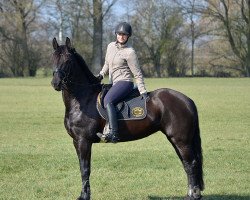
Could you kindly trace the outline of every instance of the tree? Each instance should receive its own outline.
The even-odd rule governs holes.
[[[153,65],[153,69],[151,73],[156,72],[156,77],[162,77],[164,73],[166,73],[164,69],[168,69],[167,70],[168,75],[173,76],[177,76],[179,70],[177,70],[178,66],[178,56],[183,46],[180,38],[182,37],[181,29],[182,23],[182,17],[178,9],[170,7],[167,1],[162,0],[152,1],[135,1],[135,6],[136,14],[131,16],[132,21],[134,29],[134,33],[136,40],[134,43],[135,47],[141,50],[138,52],[142,64]]]
[[[84,59],[85,59],[87,63],[91,63],[92,51],[92,44],[93,36],[92,32],[93,28],[93,23],[90,14],[89,2],[86,0],[50,0],[46,5],[46,16],[47,20],[43,23],[46,23],[50,30],[48,30],[49,34],[50,42],[53,37],[58,37],[59,43],[63,42],[66,37],[70,37],[73,43],[75,48],[77,49],[80,54],[84,55]]]
[[[240,71],[245,76],[250,77],[250,0],[205,0],[207,6],[201,7],[200,12],[203,13],[204,17],[210,18],[214,28],[213,34],[221,38],[226,40],[230,46],[231,50],[232,50],[233,56],[236,56],[239,62],[239,66],[233,66],[234,69]],[[223,55],[231,60],[232,58],[229,53],[228,55]]]
[[[32,45],[31,39],[30,37],[33,32],[32,27],[35,21],[38,9],[43,4],[43,0],[39,4],[35,4],[35,2],[31,0],[22,0],[24,1],[13,0],[7,1],[3,0],[1,3],[1,7],[0,11],[3,17],[1,21],[0,28],[0,34],[3,42],[2,45],[3,49],[1,57],[2,62],[10,69],[14,76],[25,76],[26,74],[29,76],[35,76],[37,68],[37,64],[39,60],[39,54],[35,52],[35,50]]]
[[[199,7],[202,3],[202,1],[192,0],[179,0],[177,1],[176,1],[178,8],[179,6],[181,10],[187,24],[188,24],[190,32],[191,33],[187,34],[188,39],[191,40],[191,76],[194,76],[195,52],[195,43],[197,39],[201,36],[207,34],[202,31],[202,27],[200,23],[200,15],[197,11],[197,7]]]
[[[57,31],[56,32],[64,38],[67,34],[67,36],[71,35],[74,45],[78,50],[84,57],[87,63],[91,63],[90,66],[93,73],[99,72],[102,65],[103,55],[103,50],[102,46],[103,42],[103,23],[104,19],[108,14],[113,5],[119,0],[55,0],[51,2],[52,11],[49,16],[51,23]],[[58,18],[60,20],[58,23]]]
[[[96,73],[99,71],[100,67],[102,64],[102,59],[103,55],[102,54],[103,28],[103,17],[102,0],[93,0],[93,16],[92,14],[93,20],[93,43],[92,62],[92,70],[95,74]]]
[[[118,1],[116,0],[109,1],[107,0],[93,0],[93,11],[91,14],[91,15],[93,19],[93,40],[92,63],[92,72],[94,73],[98,73],[100,70],[101,65],[102,67],[103,61],[102,63],[103,55],[103,50],[102,46],[103,40],[103,20],[104,18],[110,10],[113,5]]]

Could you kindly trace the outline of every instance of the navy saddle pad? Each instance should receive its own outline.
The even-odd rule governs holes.
[[[117,119],[120,120],[138,120],[143,119],[145,118],[147,114],[146,105],[146,100],[141,97],[139,92],[137,88],[136,88],[121,102],[116,105]],[[107,115],[106,110],[103,105],[103,100],[106,94],[110,88],[112,86],[108,85],[103,85],[103,89],[102,90],[99,94],[97,100],[97,109],[99,113],[103,119],[107,120]]]

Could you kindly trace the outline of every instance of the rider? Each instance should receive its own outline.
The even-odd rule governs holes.
[[[97,134],[103,141],[107,142],[111,142],[115,143],[119,141],[118,132],[118,126],[116,112],[114,105],[118,103],[122,99],[126,97],[132,90],[134,86],[132,75],[133,74],[137,84],[140,94],[147,100],[147,92],[145,86],[143,77],[138,61],[137,56],[134,49],[127,43],[129,38],[132,34],[132,29],[131,25],[126,22],[122,22],[117,25],[115,30],[116,40],[115,42],[112,42],[108,45],[104,65],[98,76],[99,80],[102,80],[105,74],[109,73],[109,79],[112,84],[111,88],[106,95],[104,99],[104,107],[106,108],[107,112],[109,127],[108,133]]]

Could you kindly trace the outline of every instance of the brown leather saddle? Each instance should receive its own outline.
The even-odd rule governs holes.
[[[138,90],[138,88],[134,88],[132,92],[123,100],[116,105],[117,119],[120,120],[138,120],[143,119],[146,117],[147,113],[146,104],[146,100],[140,96],[140,94]],[[107,115],[106,110],[104,107],[103,101],[105,96],[109,90],[112,86],[111,84],[105,84],[102,86],[102,90],[99,94],[97,98],[97,109],[101,117],[106,120],[107,119]]]

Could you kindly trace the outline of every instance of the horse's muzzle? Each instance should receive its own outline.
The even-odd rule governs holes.
[[[61,81],[56,82],[58,81],[53,81],[52,79],[51,83],[52,87],[57,91],[61,91],[62,89],[62,85]]]

